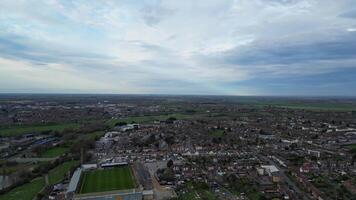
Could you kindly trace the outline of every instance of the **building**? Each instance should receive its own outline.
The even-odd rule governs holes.
[[[272,181],[275,182],[280,182],[280,175],[279,170],[276,166],[272,165],[261,165],[261,167],[268,176],[272,177]]]

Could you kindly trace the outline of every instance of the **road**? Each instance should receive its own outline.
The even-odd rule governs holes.
[[[292,188],[296,193],[298,197],[303,199],[304,200],[310,200],[310,198],[306,196],[305,192],[302,192],[299,188],[286,174],[284,169],[280,167],[279,166],[277,163],[270,158],[264,156],[263,155],[262,160],[265,160],[269,162],[269,164],[276,166],[279,171],[280,171],[280,175],[282,176],[283,180],[285,180],[289,187],[293,187]]]
[[[175,191],[171,188],[167,188],[160,185],[156,179],[154,174],[157,170],[157,169],[166,167],[167,163],[167,161],[155,161],[157,162],[149,163],[145,163],[145,165],[149,171],[151,175],[154,191],[155,199],[160,200],[170,199],[178,196],[176,194]]]

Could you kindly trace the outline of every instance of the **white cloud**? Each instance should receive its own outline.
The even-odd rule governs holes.
[[[287,44],[313,43],[320,40],[327,41],[331,38],[337,38],[345,32],[354,32],[354,19],[345,18],[341,15],[356,4],[346,0],[337,1],[329,0],[324,1],[310,0],[209,0],[187,1],[166,0],[158,1],[87,1],[83,0],[71,1],[52,0],[48,1],[20,1],[2,0],[0,4],[0,60],[4,66],[0,66],[2,77],[12,77],[1,80],[2,84],[19,81],[18,87],[48,88],[53,90],[71,88],[84,91],[100,91],[130,93],[160,92],[159,86],[147,86],[150,81],[156,82],[170,80],[192,86],[191,91],[197,91],[201,86],[207,92],[238,93],[235,86],[225,87],[229,84],[253,79],[261,73],[272,78],[276,74],[296,75],[326,73],[337,69],[342,63],[334,61],[335,66],[325,65],[306,71],[310,63],[293,63],[289,67],[269,64],[245,67],[242,63],[226,63],[224,54],[228,52],[253,52],[255,48],[263,45],[278,48],[274,43]],[[170,87],[173,93],[180,90],[173,83]],[[322,62],[317,60],[313,64]],[[1,43],[5,46],[3,51]]]
[[[94,79],[93,79],[82,71],[62,64],[55,64],[35,65],[29,62],[9,60],[9,59],[0,58],[0,69],[1,79],[7,83],[6,86],[9,86],[9,83],[12,84],[15,90],[31,91],[31,87],[42,90],[65,91],[90,92],[92,91],[102,93],[113,91],[111,92],[117,92],[121,90],[127,93],[131,93],[129,85],[119,81],[115,83],[108,83]],[[3,84],[0,90],[6,90]]]

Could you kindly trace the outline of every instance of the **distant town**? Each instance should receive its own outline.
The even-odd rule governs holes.
[[[66,200],[242,200],[278,199],[305,200],[356,200],[356,98],[332,98],[207,96],[112,95],[51,95],[27,94],[19,95],[0,95],[0,200]]]

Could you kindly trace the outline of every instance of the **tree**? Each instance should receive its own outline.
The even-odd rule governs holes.
[[[114,124],[116,125],[114,126],[124,126],[128,124],[125,122],[118,122]]]
[[[173,162],[174,161],[170,159],[167,163],[167,168],[172,168],[174,164]]]
[[[166,120],[171,121],[175,121],[178,120],[174,117],[170,117]]]

